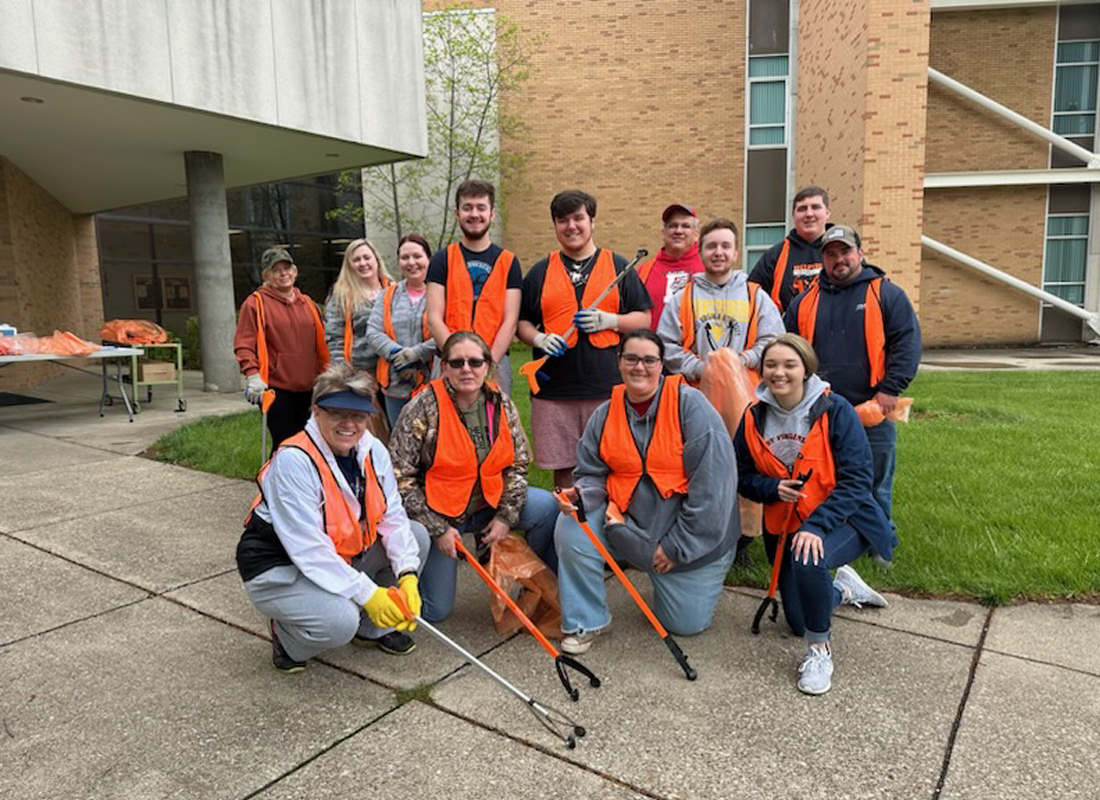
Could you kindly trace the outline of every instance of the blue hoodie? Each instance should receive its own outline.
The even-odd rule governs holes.
[[[870,367],[864,333],[864,302],[869,282],[886,274],[880,268],[864,262],[862,272],[850,283],[840,286],[830,283],[824,269],[818,277],[820,291],[813,345],[820,362],[819,375],[854,406],[867,401],[880,391],[893,396],[900,396],[916,374],[921,354],[921,331],[914,310],[903,290],[888,280],[881,283],[881,299],[886,345],[885,379],[875,387],[870,384]],[[798,311],[806,293],[794,299],[783,316],[787,331],[798,333]]]

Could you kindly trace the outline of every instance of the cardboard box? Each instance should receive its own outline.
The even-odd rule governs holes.
[[[139,364],[139,380],[142,382],[172,382],[176,381],[176,371],[175,364],[168,362],[147,361]]]

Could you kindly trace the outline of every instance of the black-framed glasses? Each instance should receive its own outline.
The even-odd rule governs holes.
[[[662,359],[658,356],[649,355],[643,356],[635,354],[622,354],[620,357],[627,366],[632,367],[636,366],[640,363],[644,365],[646,369],[652,369],[661,363]]]
[[[446,359],[447,365],[453,369],[459,370],[468,365],[473,369],[479,369],[487,363],[485,358],[456,358]]]

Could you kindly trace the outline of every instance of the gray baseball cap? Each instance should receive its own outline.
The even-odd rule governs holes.
[[[826,230],[821,239],[821,249],[823,250],[830,244],[836,242],[841,242],[853,248],[858,249],[861,247],[859,234],[855,229],[849,226],[839,224],[831,227]]]
[[[261,258],[261,272],[266,272],[279,262],[284,261],[294,264],[294,260],[289,250],[283,247],[271,247],[264,251]]]

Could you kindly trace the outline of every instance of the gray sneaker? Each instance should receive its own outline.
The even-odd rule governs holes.
[[[799,668],[800,676],[797,689],[806,694],[813,695],[821,695],[829,691],[831,687],[831,676],[833,672],[833,661],[828,647],[818,647],[810,645],[807,650],[805,657]]]
[[[884,597],[869,586],[850,565],[845,565],[838,568],[835,575],[834,585],[838,586],[842,594],[842,605],[852,605],[858,608],[865,606],[884,608],[888,607],[888,602]]]

